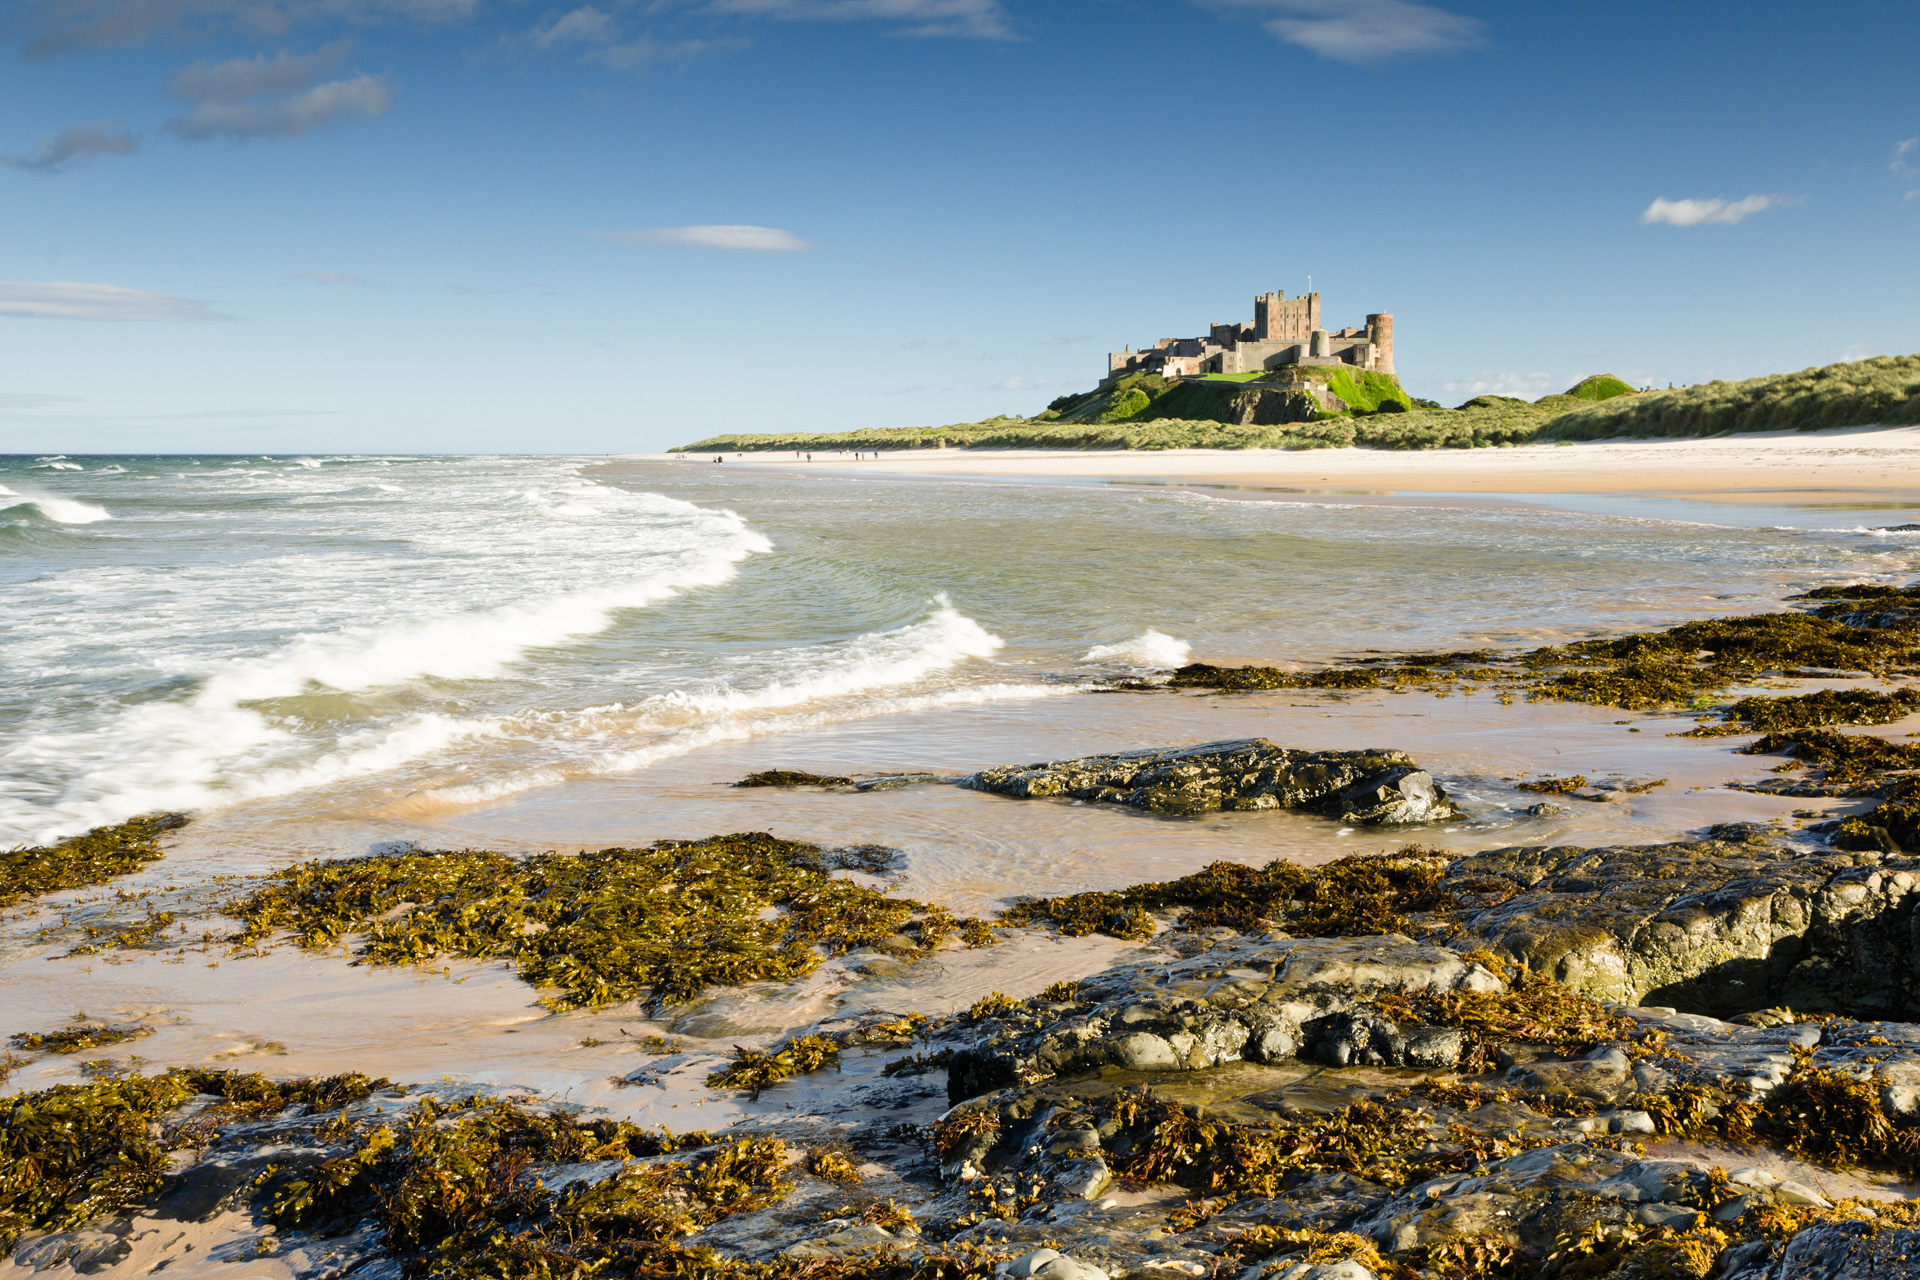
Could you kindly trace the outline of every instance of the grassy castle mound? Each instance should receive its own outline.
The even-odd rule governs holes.
[[[819,451],[948,448],[1120,449],[1362,447],[1404,449],[1510,446],[1532,442],[1719,435],[1742,432],[1920,424],[1920,355],[1878,357],[1736,382],[1711,382],[1674,390],[1638,393],[1614,375],[1591,375],[1567,391],[1535,400],[1481,395],[1451,410],[1410,396],[1392,376],[1348,368],[1283,369],[1260,375],[1169,381],[1152,374],[1128,375],[1084,394],[1062,397],[1034,418],[1003,416],[972,423],[916,428],[872,428],[846,432],[719,435],[674,448],[673,452]],[[1312,390],[1296,389],[1296,379],[1316,384]],[[1328,398],[1345,407],[1327,411]]]

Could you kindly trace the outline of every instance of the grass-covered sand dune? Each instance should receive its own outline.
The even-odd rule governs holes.
[[[1451,410],[1413,399],[1380,375],[1335,370],[1343,385],[1328,387],[1354,408],[1341,414],[1288,413],[1275,398],[1291,394],[1257,382],[1167,382],[1152,375],[1135,375],[1093,392],[1061,398],[1035,418],[997,417],[980,422],[921,428],[872,428],[846,432],[719,435],[676,448],[675,452],[891,450],[954,447],[980,449],[1209,449],[1360,447],[1384,449],[1462,448],[1618,438],[1705,436],[1742,432],[1920,424],[1920,355],[1878,357],[1735,382],[1711,382],[1674,390],[1636,393],[1612,375],[1594,375],[1564,393],[1533,400],[1483,395]],[[1270,423],[1237,419],[1277,415],[1303,419]]]

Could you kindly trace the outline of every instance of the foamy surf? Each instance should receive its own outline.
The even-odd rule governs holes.
[[[168,595],[157,596],[130,570],[83,568],[57,581],[37,582],[15,615],[16,635],[39,623],[45,630],[12,651],[25,698],[37,681],[58,684],[100,671],[102,660],[133,664],[118,678],[137,695],[105,716],[23,704],[17,732],[0,749],[0,772],[15,782],[0,799],[0,839],[44,840],[155,809],[206,809],[397,770],[488,734],[541,698],[541,680],[527,671],[668,599],[729,583],[742,560],[771,551],[772,543],[737,515],[651,494],[633,494],[564,477],[565,511],[505,519],[488,485],[442,500],[442,510],[378,495],[372,508],[357,477],[332,485],[311,468],[279,466],[240,479],[203,471],[196,483],[272,493],[300,528],[313,527],[329,542],[299,559],[243,558],[227,569],[174,571]],[[413,541],[412,560],[339,553],[338,511],[362,526],[386,524]],[[245,628],[306,620],[316,623],[274,642],[248,645]],[[227,656],[205,642],[209,620],[231,629],[232,648],[255,648],[253,655]],[[145,610],[126,617],[93,616],[118,594]],[[155,679],[191,686],[171,698],[136,696]],[[271,526],[257,535],[273,546]]]
[[[1124,641],[1094,646],[1081,659],[1082,664],[1104,663],[1143,668],[1162,669],[1177,668],[1188,664],[1191,646],[1186,642],[1150,628],[1140,634]]]
[[[15,498],[20,501],[0,504],[0,512],[23,507],[34,508],[46,519],[55,523],[73,525],[89,524],[112,519],[111,515],[105,508],[83,501],[29,491],[19,491],[0,485],[0,499]]]

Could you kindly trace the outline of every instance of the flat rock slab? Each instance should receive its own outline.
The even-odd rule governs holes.
[[[1871,1018],[1920,1017],[1920,970],[1914,966],[1915,906],[1920,903],[1920,860],[1871,852],[1812,850],[1765,838],[1749,836],[1640,846],[1524,846],[1491,850],[1454,861],[1440,887],[1455,897],[1458,905],[1415,921],[1466,945],[1484,945],[1519,959],[1534,971],[1597,998],[1633,1005],[1662,1005],[1728,1017],[1773,1005]]]
[[[1060,797],[1178,815],[1194,815],[1221,810],[1308,809],[1357,825],[1403,825],[1457,816],[1458,811],[1440,786],[1404,752],[1395,750],[1313,751],[1283,747],[1259,738],[1208,743],[1188,747],[1127,752],[1068,760],[989,768],[959,780],[961,786],[1016,798]]]

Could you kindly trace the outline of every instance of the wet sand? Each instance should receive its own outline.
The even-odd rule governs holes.
[[[1366,449],[1099,451],[961,449],[893,451],[855,462],[850,455],[817,453],[810,464],[787,454],[729,456],[725,465],[825,469],[851,468],[894,475],[1018,478],[1045,477],[1422,493],[1485,494],[1671,494],[1729,502],[1795,502],[1822,505],[1920,501],[1920,426],[1764,433],[1700,439],[1609,441],[1462,450],[1388,451]],[[652,460],[679,457],[689,464],[711,465],[711,455],[643,455]]]
[[[183,938],[180,950],[64,958],[80,925],[107,912],[128,923],[145,909],[125,896],[154,891],[158,907],[189,913],[168,886],[199,901],[190,932],[229,927],[207,908],[231,887],[308,856],[365,850],[375,838],[436,848],[579,849],[752,829],[827,844],[884,843],[901,849],[898,891],[964,913],[988,913],[1020,894],[1054,894],[1173,878],[1221,859],[1258,865],[1279,857],[1310,865],[1414,841],[1468,852],[1521,843],[1605,844],[1664,841],[1719,821],[1779,821],[1791,831],[1794,810],[1851,811],[1870,802],[1794,800],[1727,789],[1727,781],[1764,779],[1776,759],[1736,754],[1747,738],[1676,738],[1693,719],[1550,702],[1378,691],[1355,694],[1102,694],[931,711],[722,746],[641,771],[520,794],[491,805],[400,820],[316,814],[292,802],[246,805],[210,815],[169,839],[170,858],[97,890],[48,896],[0,926],[0,975],[10,996],[0,1014],[0,1036],[58,1026],[76,1014],[153,1027],[151,1036],[74,1057],[40,1056],[16,1073],[12,1086],[32,1089],[75,1077],[81,1058],[234,1066],[280,1076],[358,1070],[412,1084],[523,1089],[649,1124],[721,1124],[794,1101],[758,1104],[703,1089],[704,1077],[736,1043],[764,1043],[820,1020],[876,1011],[950,1013],[995,990],[1019,997],[1112,964],[1131,944],[1018,930],[985,950],[946,949],[898,974],[871,975],[834,961],[800,984],[729,991],[652,1017],[632,1005],[554,1014],[503,963],[460,961],[424,968],[373,968],[284,946],[248,956]],[[950,775],[997,763],[1252,736],[1313,748],[1402,747],[1431,769],[1469,813],[1466,819],[1416,829],[1346,828],[1324,817],[1285,811],[1221,813],[1190,821],[1068,801],[1020,801],[939,784],[876,792],[731,788],[726,783],[753,770],[783,767],[829,772],[931,771]],[[1567,800],[1564,814],[1536,818],[1523,811],[1542,798],[1514,788],[1526,775],[1578,773],[1598,781],[1667,779],[1662,787],[1597,803]],[[686,1043],[653,1084],[621,1085],[617,1079],[653,1062],[638,1045],[645,1035],[673,1035]],[[1920,727],[1919,716],[1878,731],[1894,738]]]

